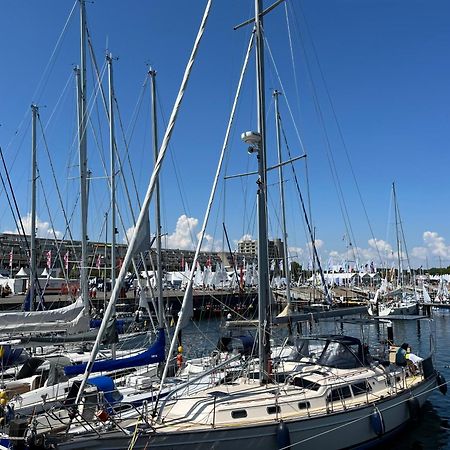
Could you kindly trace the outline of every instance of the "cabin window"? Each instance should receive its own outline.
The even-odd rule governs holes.
[[[360,383],[355,383],[351,385],[353,393],[356,397],[356,395],[364,394],[371,391],[371,386],[365,382],[358,382]]]
[[[274,406],[267,407],[267,413],[269,414],[273,414],[280,413],[280,406],[276,405]]]
[[[297,377],[293,379],[293,384],[298,387],[302,387],[303,388],[312,390],[317,391],[320,389],[320,385],[314,382],[304,378],[298,377]]]
[[[234,420],[235,419],[246,418],[247,416],[247,411],[245,410],[235,410],[231,412],[231,415]]]
[[[298,406],[299,410],[309,409],[310,407],[310,402],[301,402],[297,404],[299,405]]]
[[[347,386],[343,386],[338,388],[332,389],[331,393],[329,396],[329,400],[332,401],[336,401],[351,397],[351,393],[350,388],[347,384]]]

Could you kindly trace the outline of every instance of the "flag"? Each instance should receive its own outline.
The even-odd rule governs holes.
[[[283,260],[280,260],[280,262],[279,266],[280,272],[283,272],[284,265],[283,264]]]
[[[101,265],[101,258],[100,253],[97,258],[96,264],[96,268],[99,269],[100,269]]]
[[[272,260],[271,263],[270,270],[273,271],[275,270],[275,260]]]
[[[12,248],[9,254],[9,267],[12,268],[13,264],[13,250]]]
[[[211,267],[211,258],[209,255],[206,263],[207,268],[208,267]]]
[[[67,251],[64,256],[65,271],[66,270],[68,270],[69,266],[69,251]]]
[[[52,253],[50,249],[47,253],[47,267],[50,269],[52,265]]]
[[[185,268],[184,254],[182,252],[181,259],[181,270],[182,272]]]

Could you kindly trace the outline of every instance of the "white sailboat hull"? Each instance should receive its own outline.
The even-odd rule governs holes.
[[[385,400],[381,400],[373,404],[325,415],[305,417],[298,419],[286,419],[285,423],[289,431],[290,445],[298,449],[325,448],[329,450],[336,449],[365,447],[377,444],[397,431],[417,414],[408,401],[413,397],[417,399],[418,405],[422,406],[431,391],[436,385],[436,377],[432,376],[410,390],[406,390]],[[241,450],[268,450],[277,449],[286,445],[279,445],[277,433],[278,419],[263,424],[234,427],[211,428],[194,431],[171,431],[141,432],[133,447],[134,450],[148,448],[165,450],[169,449],[198,450],[202,449],[227,450],[235,447]],[[59,443],[57,448],[70,450],[88,448],[107,449],[111,450],[127,448],[133,433],[127,436],[120,432],[102,433],[100,438],[95,434],[73,437],[68,441]],[[382,436],[376,434],[371,418],[376,406],[380,412],[385,426]]]

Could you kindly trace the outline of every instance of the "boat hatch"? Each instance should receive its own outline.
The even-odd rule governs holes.
[[[294,386],[299,387],[306,389],[317,391],[320,389],[321,385],[305,378],[299,377],[294,377],[293,382]]]
[[[229,396],[228,395],[228,393],[220,391],[212,391],[207,394],[209,395],[216,398],[225,397]]]

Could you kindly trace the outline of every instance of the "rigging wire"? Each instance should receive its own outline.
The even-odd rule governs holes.
[[[42,138],[51,169],[51,172],[55,186],[62,213],[64,218],[66,228],[69,234],[69,237],[74,254],[77,255],[74,244],[73,236],[71,232],[69,222],[62,198],[62,197],[55,171],[52,159],[50,153],[44,127],[43,127],[39,112],[37,115],[39,126],[40,124]]]
[[[48,81],[51,69],[54,65],[55,61],[55,57],[66,31],[68,25],[76,7],[78,0],[75,0],[71,10],[62,29],[44,70],[42,75],[34,92],[32,97],[37,97],[36,102],[37,104],[43,93],[39,94],[39,90],[43,91]],[[16,136],[19,135],[25,121],[27,122],[27,129],[29,126],[29,121],[26,121],[29,113],[29,109],[28,107],[20,123],[11,139],[8,143],[5,150],[7,151],[12,144]],[[45,77],[48,79],[44,81]],[[19,148],[22,147],[20,143]],[[43,86],[41,90],[41,85]]]
[[[352,251],[355,261],[356,259],[355,250],[356,242],[349,217],[348,211],[342,189],[338,173],[331,150],[331,143],[325,124],[323,113],[319,103],[317,91],[312,75],[308,55],[304,46],[304,41],[299,27],[300,42],[304,53],[309,80],[312,89],[315,109],[322,127],[323,134],[324,134],[326,153],[329,164],[332,177],[335,187],[341,212],[341,214],[347,234],[355,245],[352,244]],[[282,89],[285,93],[285,90],[269,45],[266,39],[266,44],[270,54],[274,68]],[[298,130],[293,119],[292,111],[287,100],[288,109],[290,113],[298,139],[303,150],[304,148]]]
[[[310,37],[313,53],[326,94],[337,129],[339,138],[340,138],[353,179],[357,190],[358,196],[362,206],[369,229],[380,263],[382,263],[382,259],[379,247],[378,248],[377,242],[367,210],[361,191],[350,156],[350,153],[343,134],[342,128],[338,119],[336,111],[324,74],[318,55],[318,54],[310,29],[309,24],[303,11],[301,4],[299,2],[299,8],[305,24],[307,32]]]
[[[3,166],[6,176],[12,200],[13,200],[14,208],[11,203],[6,188],[3,177],[0,172],[2,184],[7,195],[8,201],[11,211],[15,210],[16,216],[13,215],[14,220],[19,234],[22,233],[22,239],[24,242],[28,252],[28,254],[31,254],[29,244],[27,239],[23,222],[18,206],[17,202],[12,185],[9,173],[5,161],[3,152],[0,146],[0,154]],[[34,279],[35,287],[37,291],[37,294],[41,300],[40,304],[43,305],[43,293],[41,289],[37,275],[35,272]],[[20,229],[18,225],[17,219],[20,224]],[[32,298],[31,301],[35,301]]]

